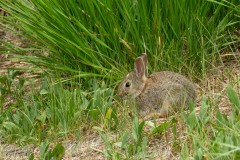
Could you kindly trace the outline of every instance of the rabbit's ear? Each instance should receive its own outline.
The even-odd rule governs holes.
[[[147,72],[147,55],[145,54],[143,54],[137,58],[136,59],[134,64],[135,68],[135,72],[138,78],[140,78],[144,80],[145,80],[147,75],[146,76]]]
[[[145,73],[147,76],[147,70],[148,64],[147,60],[148,62],[147,58],[147,54],[145,53],[144,53],[140,56],[143,60],[143,61],[145,68]]]

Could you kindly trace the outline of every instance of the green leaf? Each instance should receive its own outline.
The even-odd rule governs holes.
[[[144,125],[145,125],[145,121],[143,121],[139,124],[138,129],[138,133],[141,134],[142,134]]]
[[[49,145],[48,141],[44,141],[46,142],[41,142],[40,149],[40,159],[45,159],[46,155],[47,157],[48,152],[47,151],[49,147]]]
[[[228,97],[232,105],[232,107],[236,108],[238,111],[239,113],[240,111],[240,102],[239,98],[237,94],[233,89],[231,85],[228,85],[227,90]]]
[[[195,104],[191,99],[188,105],[190,112],[193,112],[195,109]]]
[[[98,132],[102,132],[105,131],[101,128],[97,126],[95,126],[91,127],[95,130],[97,130]]]
[[[94,120],[98,120],[99,110],[95,109],[91,109],[90,112],[90,117]]]
[[[3,125],[3,127],[10,131],[17,130],[15,131],[20,131],[21,130],[20,127],[15,124],[16,123],[10,122],[4,122]]]
[[[22,88],[25,82],[25,79],[21,77],[19,79],[19,89],[23,89]]]
[[[106,112],[105,118],[106,120],[110,120],[111,119],[112,109],[110,108],[107,110],[107,114]]]
[[[193,111],[187,116],[184,112],[183,115],[184,119],[188,126],[192,129],[194,129],[198,122],[198,121],[195,111]]]
[[[143,137],[141,148],[144,153],[144,155],[146,155],[147,149],[147,137]]]
[[[127,132],[126,131],[122,139],[121,144],[121,148],[127,149],[126,148],[126,144],[129,137],[129,133]]]
[[[46,111],[43,111],[38,117],[37,119],[41,121],[41,123],[43,123],[44,124],[46,120],[47,116]]]
[[[209,107],[207,103],[207,99],[205,95],[204,97],[203,95],[202,104],[200,108],[199,116],[200,120],[201,121],[203,126],[207,123],[209,119],[208,115],[208,111]]]
[[[51,157],[53,157],[57,159],[57,160],[61,160],[64,154],[65,149],[64,148],[61,143],[58,143],[54,148],[51,154]]]
[[[228,126],[228,122],[229,123],[227,118],[226,115],[223,115],[218,108],[216,115],[217,122],[218,126]]]
[[[132,134],[135,141],[139,140],[138,139],[138,133],[139,135],[138,130],[139,122],[137,117],[135,115],[133,122]]]
[[[165,122],[156,127],[152,130],[148,136],[151,136],[157,133],[160,134],[170,128],[173,124],[177,122],[176,119],[173,118],[172,120],[168,121]]]
[[[203,158],[203,153],[202,148],[199,148],[197,151],[196,155],[194,156],[194,160],[202,160]]]
[[[40,92],[41,95],[45,95],[49,93],[46,89],[42,89]]]
[[[31,153],[28,158],[28,160],[34,160],[34,155],[35,154]]]

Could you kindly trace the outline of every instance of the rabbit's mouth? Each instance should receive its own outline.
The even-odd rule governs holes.
[[[117,95],[122,99],[125,100],[133,98],[134,96],[126,92],[124,92],[122,93]]]
[[[118,95],[121,99],[126,100],[124,99],[129,99],[129,98],[128,94],[124,93],[125,94],[120,94]]]
[[[129,99],[133,99],[137,97],[136,96],[135,94],[124,93],[126,94],[122,94],[121,97],[120,95],[121,99],[125,100]]]

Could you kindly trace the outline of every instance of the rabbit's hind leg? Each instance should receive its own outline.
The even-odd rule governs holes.
[[[161,116],[162,117],[168,117],[169,115],[173,115],[177,110],[178,112],[182,99],[181,101],[183,93],[182,92],[183,90],[181,85],[176,85],[173,89],[169,89],[169,91],[167,92],[162,104],[161,109],[160,107],[159,113]]]
[[[162,108],[159,110],[154,110],[142,117],[141,119],[146,121],[147,120],[162,118],[164,118],[168,117],[168,113],[170,106],[169,102],[167,101],[166,100],[163,104]]]

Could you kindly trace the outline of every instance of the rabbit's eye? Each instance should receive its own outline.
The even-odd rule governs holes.
[[[131,83],[129,82],[128,81],[125,85],[125,87],[130,87]]]

